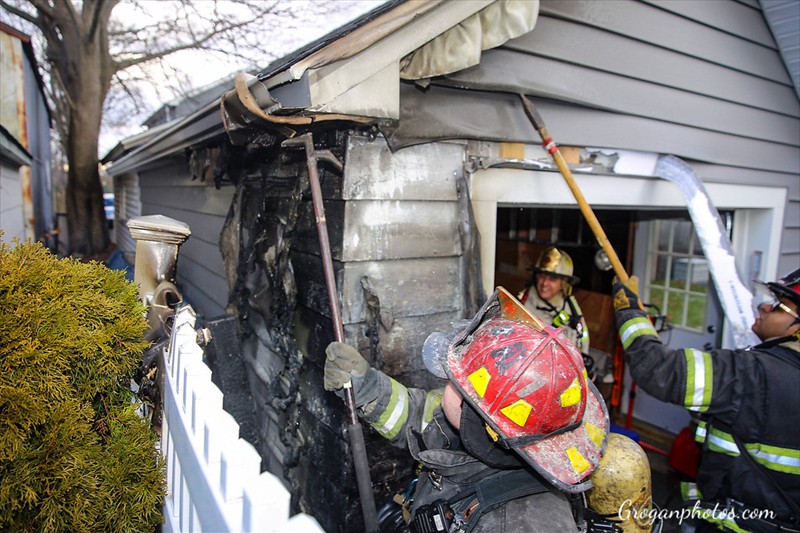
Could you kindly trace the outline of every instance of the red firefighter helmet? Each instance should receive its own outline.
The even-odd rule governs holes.
[[[800,268],[792,272],[774,282],[766,282],[755,280],[756,283],[764,287],[771,292],[774,296],[788,299],[800,308]]]
[[[529,314],[520,303],[501,287],[494,295],[470,325],[456,336],[447,352],[446,373],[465,399],[480,413],[487,425],[487,431],[500,445],[514,450],[550,482],[566,492],[580,492],[591,487],[588,477],[597,467],[605,447],[609,423],[605,405],[597,390],[587,377],[581,354],[559,330],[543,325]]]

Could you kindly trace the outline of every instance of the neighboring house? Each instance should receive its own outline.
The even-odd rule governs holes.
[[[341,401],[321,388],[325,346],[333,337],[303,151],[280,146],[286,136],[312,131],[317,147],[330,149],[345,165],[341,174],[319,163],[346,338],[382,370],[411,386],[436,385],[421,363],[420,349],[427,335],[473,313],[496,283],[520,291],[540,250],[554,242],[572,254],[582,281],[578,293],[597,349],[613,351],[609,274],[593,268],[597,244],[523,111],[517,92],[532,97],[629,272],[641,276],[643,296],[672,319],[664,342],[698,347],[730,344],[729,324],[723,318],[683,197],[675,185],[651,176],[658,155],[673,154],[688,162],[702,180],[729,231],[743,278],[773,278],[798,266],[800,252],[800,99],[760,5],[756,0],[701,2],[621,1],[480,2],[391,2],[272,65],[254,78],[242,77],[214,102],[169,125],[113,159],[109,172],[126,183],[138,183],[142,215],[163,214],[190,224],[193,236],[182,246],[177,277],[186,297],[207,319],[228,313],[239,316],[259,430],[258,448],[268,469],[280,475],[296,495],[296,509],[311,513],[329,531],[361,527],[351,464],[343,434]],[[366,438],[379,505],[413,478],[411,462],[370,430]],[[635,416],[674,433],[688,421],[686,412],[639,393]]]
[[[43,86],[37,67],[30,37],[0,22],[0,136],[2,140],[2,165],[0,169],[0,228],[5,232],[4,239],[10,242],[13,237],[36,240],[43,238],[53,226],[52,187],[50,167],[50,117]]]

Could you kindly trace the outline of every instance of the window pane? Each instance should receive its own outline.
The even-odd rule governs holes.
[[[657,236],[657,251],[669,251],[670,239],[670,234],[671,226],[669,221],[655,221]]]
[[[690,261],[690,273],[689,278],[690,286],[690,290],[697,292],[706,293],[709,279],[708,261],[703,258],[693,258],[688,261]]]
[[[673,324],[679,326],[684,326],[683,318],[684,302],[684,297],[682,293],[670,292],[668,295],[668,300],[666,312],[669,321]]]
[[[675,227],[673,237],[673,252],[678,253],[685,254],[689,253],[690,240],[692,235],[692,226],[690,221],[674,221]]]
[[[644,302],[648,304],[657,306],[659,310],[663,309],[664,305],[664,297],[665,291],[663,287],[655,286],[651,285],[649,289],[649,294]]]
[[[686,288],[686,282],[689,274],[690,262],[685,258],[673,258],[672,263],[670,287],[682,290]]]
[[[667,269],[669,257],[662,255],[657,255],[655,259],[655,265],[652,270],[649,282],[652,284],[664,287],[666,285]]]
[[[703,329],[705,322],[706,298],[703,296],[693,296],[689,296],[689,305],[687,311],[686,327],[701,330]]]

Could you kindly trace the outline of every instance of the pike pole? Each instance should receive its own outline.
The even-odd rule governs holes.
[[[619,259],[591,207],[585,198],[561,153],[557,145],[548,132],[542,119],[531,100],[524,95],[520,94],[521,101],[528,117],[541,139],[544,147],[552,157],[565,180],[598,242],[608,257],[615,273],[622,282],[627,282],[629,277]]]
[[[283,140],[282,147],[304,147],[306,154],[310,186],[319,239],[332,322],[336,341],[345,343],[343,326],[335,278],[317,165],[319,160],[327,161],[339,171],[343,171],[343,164],[328,150],[315,150],[312,134],[309,132],[297,137]],[[378,533],[377,515],[362,428],[358,419],[355,402],[355,392],[350,381],[344,386],[344,401],[348,426],[347,428],[353,459],[366,533]]]

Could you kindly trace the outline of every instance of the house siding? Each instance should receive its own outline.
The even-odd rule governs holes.
[[[127,259],[132,263],[136,248],[136,242],[131,235],[126,223],[131,219],[141,215],[141,198],[138,178],[137,174],[126,174],[114,177],[115,218],[114,222],[115,242],[117,249],[125,254]]]
[[[10,244],[15,237],[25,241],[25,227],[23,222],[24,218],[23,214],[22,191],[20,176],[20,164],[0,157],[0,227],[3,231],[2,240]]]
[[[759,185],[787,189],[783,239],[778,262],[780,273],[797,267],[800,256],[800,106],[756,2],[663,3],[620,0],[609,2],[543,0],[535,31],[484,53],[482,64],[433,83],[425,92],[410,83],[401,84],[401,120],[397,130],[437,132],[411,140],[420,143],[392,152],[381,135],[314,130],[318,145],[332,149],[345,164],[342,176],[320,163],[323,193],[346,342],[354,346],[376,367],[412,386],[436,385],[421,365],[420,349],[428,332],[448,330],[451,322],[474,314],[479,292],[468,198],[462,181],[467,144],[429,139],[478,139],[488,141],[538,142],[515,93],[530,93],[559,144],[674,154],[690,162],[704,182]],[[342,430],[345,424],[340,400],[323,389],[324,349],[334,338],[314,215],[307,189],[306,161],[303,152],[269,148],[249,156],[254,163],[235,185],[218,189],[191,177],[186,161],[173,159],[139,171],[142,215],[163,214],[190,224],[192,236],[182,247],[177,276],[186,296],[207,318],[222,314],[227,307],[241,318],[242,344],[256,411],[259,451],[266,467],[293,489],[295,510],[310,510],[328,532],[361,529],[351,458]],[[408,458],[365,429],[376,492],[380,498],[403,489]]]
[[[234,202],[241,216],[222,232],[228,234],[230,227],[241,227],[239,245],[228,248],[233,254],[226,259],[238,265],[233,282],[231,304],[242,319],[243,351],[250,378],[258,430],[257,446],[266,467],[296,489],[299,509],[310,509],[328,532],[358,530],[361,526],[360,509],[354,491],[352,458],[341,430],[345,423],[342,402],[322,386],[326,347],[334,338],[315,217],[308,191],[306,160],[302,151],[283,151],[240,180]],[[420,355],[425,338],[433,330],[449,331],[451,323],[478,309],[475,265],[469,234],[460,227],[469,217],[462,174],[467,145],[460,143],[438,143],[408,148],[392,155],[384,139],[349,133],[331,147],[345,163],[341,176],[319,163],[326,218],[346,342],[358,348],[373,366],[412,385],[436,387],[442,384],[424,369]],[[378,502],[405,488],[414,469],[406,452],[391,447],[384,439],[367,427],[365,432]]]
[[[183,292],[184,296],[198,312],[207,318],[217,317],[224,314],[228,299],[228,292],[219,244],[220,234],[233,196],[234,188],[229,186],[218,189],[204,181],[192,178],[187,162],[181,158],[174,158],[160,165],[140,170],[138,174],[140,189],[140,214],[144,216],[160,214],[187,223],[192,231],[191,236],[181,247],[176,276],[176,280]],[[130,210],[135,210],[135,198],[131,198]]]
[[[615,113],[643,117],[647,120],[684,125],[698,132],[696,138],[699,148],[689,155],[698,176],[706,182],[750,184],[786,188],[788,193],[778,264],[778,274],[794,270],[800,261],[800,102],[757,2],[742,3],[731,0],[720,0],[701,2],[631,1],[613,2],[561,2],[544,0],[538,27],[521,41],[528,40],[528,53],[559,60],[589,70],[601,71],[617,78],[618,87],[609,79],[607,87],[599,89],[604,96],[602,106]],[[718,137],[721,147],[709,151],[715,157],[705,158],[704,137]],[[579,48],[564,52],[565,41],[575,39],[578,32],[584,40]],[[607,128],[605,134],[607,146],[626,147],[615,143],[615,128]],[[674,149],[675,155],[686,157],[682,151]],[[586,82],[586,88],[599,87]],[[568,138],[558,142],[570,143]]]
[[[556,141],[563,145],[592,146],[673,154],[690,162],[702,180],[709,183],[759,184],[788,190],[778,262],[778,274],[794,269],[800,261],[800,102],[757,2],[722,0],[703,2],[622,1],[608,2],[543,0],[535,30],[484,54],[480,65],[452,75],[442,85],[468,84],[472,87],[527,93],[534,98]],[[494,134],[496,140],[538,142],[517,101],[494,95],[498,114],[514,117],[502,131]],[[425,119],[446,123],[455,106],[475,110],[476,96],[469,94],[454,98],[452,94],[418,96],[405,91],[409,98],[432,98],[426,108],[439,110]]]

